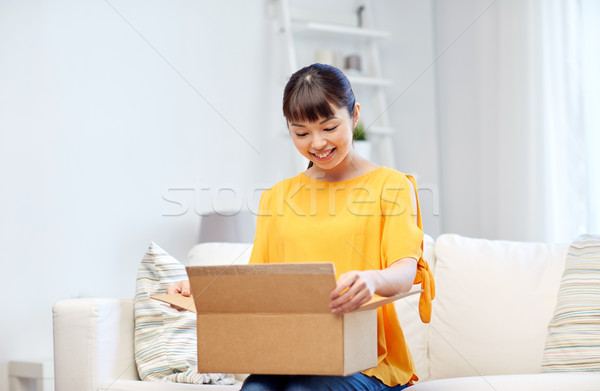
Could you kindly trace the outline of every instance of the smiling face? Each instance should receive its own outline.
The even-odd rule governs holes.
[[[340,166],[344,162],[348,161],[354,154],[352,147],[352,142],[353,130],[358,120],[360,107],[357,103],[354,110],[352,117],[346,108],[339,108],[332,106],[333,115],[326,118],[321,118],[315,121],[297,121],[288,122],[288,127],[295,146],[299,152],[321,170],[330,170]]]

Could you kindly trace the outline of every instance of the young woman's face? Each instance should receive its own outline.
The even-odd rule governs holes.
[[[314,122],[302,121],[295,121],[288,123],[289,130],[293,141],[298,151],[305,157],[314,163],[318,167],[324,170],[331,169],[335,167],[345,159],[352,150],[352,142],[353,130],[358,120],[359,110],[359,105],[357,104],[354,111],[354,115],[352,118],[346,108],[342,108],[332,107],[334,114],[329,118],[322,118]]]

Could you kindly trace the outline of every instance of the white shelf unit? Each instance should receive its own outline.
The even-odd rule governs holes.
[[[366,37],[375,38],[390,38],[390,33],[385,31],[366,29],[366,28],[346,26],[340,25],[316,22],[292,22],[292,28],[295,32],[310,31],[314,31],[332,33]]]
[[[363,76],[350,75],[346,75],[349,80],[353,86],[357,85],[374,86],[378,86],[383,87],[392,85],[392,80],[373,77]]]
[[[395,163],[392,139],[394,129],[389,122],[387,110],[388,106],[385,90],[393,81],[382,76],[379,42],[390,37],[389,32],[373,28],[372,6],[371,1],[365,0],[337,2],[338,7],[331,2],[326,4],[307,1],[275,0],[278,5],[279,32],[283,35],[287,56],[288,70],[285,76],[285,80],[298,69],[314,62],[314,54],[316,50],[325,48],[336,51],[340,48],[352,46],[361,48],[360,53],[363,72],[352,72],[342,69],[348,78],[361,105],[361,121],[366,128],[368,139],[372,142],[374,154],[373,159],[376,163],[395,168]],[[357,9],[363,7],[361,27],[358,24],[358,16]],[[329,6],[329,11],[323,8]]]

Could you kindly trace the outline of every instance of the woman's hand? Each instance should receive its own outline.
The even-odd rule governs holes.
[[[168,286],[166,290],[167,295],[168,294],[181,294],[181,295],[189,297],[190,295],[190,285],[189,280],[183,280]],[[176,309],[179,311],[184,311],[185,309],[178,306],[172,305],[171,306],[171,307]]]
[[[166,292],[168,294],[181,294],[184,296],[190,296],[190,285],[189,280],[183,280],[178,282],[167,287]]]
[[[371,299],[375,292],[376,287],[374,279],[372,275],[372,271],[351,271],[340,275],[335,288],[330,295],[330,308],[332,312],[342,314],[353,311]]]
[[[407,257],[398,260],[388,267],[382,270],[352,271],[340,275],[336,287],[330,294],[330,308],[333,313],[338,313],[342,314],[353,311],[371,299],[376,292],[379,296],[388,297],[403,292],[408,292],[411,288],[416,275],[417,265],[417,260],[413,258]]]

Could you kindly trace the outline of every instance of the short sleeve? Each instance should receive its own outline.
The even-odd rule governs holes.
[[[422,255],[421,245],[423,238],[423,233],[417,224],[417,215],[413,206],[413,200],[412,195],[413,191],[409,181],[402,173],[390,180],[386,181],[382,189],[381,200],[382,226],[382,244],[381,248],[382,267],[386,268],[396,261],[403,258],[413,258],[418,261]]]
[[[257,219],[253,249],[251,254],[249,263],[252,264],[269,263],[269,227],[272,217],[271,203],[272,189],[267,189],[262,193],[258,210]]]
[[[397,260],[408,257],[417,259],[417,272],[415,277],[414,284],[420,284],[423,291],[420,296],[419,305],[419,313],[422,321],[428,324],[431,318],[432,302],[435,296],[435,282],[427,261],[423,259],[423,232],[421,228],[421,220],[416,180],[401,173],[402,179],[398,181],[390,181],[384,187],[382,194],[382,217],[383,221],[382,254],[383,267],[387,267]],[[411,183],[413,184],[416,210],[413,204]]]

